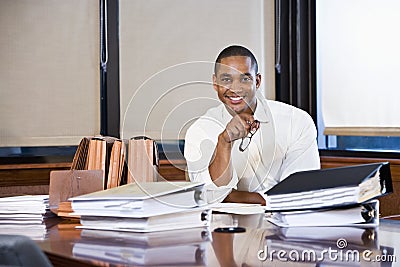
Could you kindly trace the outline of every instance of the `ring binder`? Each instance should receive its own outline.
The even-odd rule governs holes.
[[[305,171],[294,173],[264,193],[266,200],[266,211],[282,211],[316,209],[346,206],[362,203],[387,194],[392,193],[393,189],[389,162],[377,163],[335,168]]]

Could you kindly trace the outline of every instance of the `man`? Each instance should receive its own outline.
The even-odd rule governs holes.
[[[320,164],[318,150],[316,142],[316,129],[311,117],[305,112],[292,106],[280,102],[267,100],[258,92],[262,81],[257,62],[251,51],[241,46],[231,46],[224,49],[219,55],[215,63],[213,79],[213,86],[222,104],[217,107],[210,109],[202,116],[188,129],[185,139],[185,156],[191,181],[201,181],[206,183],[208,198],[209,203],[217,201],[265,204],[263,193],[292,173],[299,171],[319,168]]]

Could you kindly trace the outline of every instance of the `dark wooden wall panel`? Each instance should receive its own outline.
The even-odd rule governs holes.
[[[0,165],[0,196],[8,196],[24,194],[48,194],[48,187],[50,179],[50,172],[53,170],[62,170],[69,169],[72,163],[37,163],[35,164],[16,164]]]
[[[176,160],[172,161],[164,160],[160,160],[159,168],[159,172],[162,178],[166,180],[173,181],[186,180],[186,161],[184,160]]]
[[[0,187],[9,186],[15,186],[38,185],[48,185],[49,183],[50,171],[55,170],[60,170],[69,169],[72,163],[38,163],[36,164],[18,164],[0,165]]]

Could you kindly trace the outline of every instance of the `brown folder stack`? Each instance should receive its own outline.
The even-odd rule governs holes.
[[[129,139],[128,165],[128,170],[127,183],[144,182],[153,182],[157,181],[158,167],[158,155],[157,146],[155,141],[149,138],[143,136],[140,136]]]
[[[113,137],[105,136],[97,136],[95,137],[83,137],[78,146],[74,156],[70,171],[52,171],[50,177],[50,191],[49,193],[52,206],[52,211],[60,216],[69,217],[68,214],[72,212],[71,206],[68,200],[71,197],[121,185],[125,168],[125,145],[121,140]]]
[[[145,182],[152,182],[157,181],[158,167],[158,154],[156,142],[149,138],[140,136],[132,138],[128,141],[106,136],[98,136],[94,137],[83,137],[80,142],[74,156],[70,171],[61,172],[59,171],[52,171],[50,179],[50,197],[52,204],[52,210],[60,215],[65,216],[72,212],[71,206],[68,200],[71,197],[104,189],[114,188],[126,183]]]
[[[158,156],[157,145],[155,141],[147,137],[143,136],[134,137],[127,141],[112,137],[102,136],[84,137],[79,144],[70,169],[77,170],[104,170],[104,188],[112,188],[125,183],[144,182],[150,182],[157,181],[158,167]]]
[[[106,136],[97,136],[95,137],[83,137],[79,144],[72,163],[71,168],[73,170],[103,170],[103,188],[108,188],[109,184],[108,179],[110,176],[110,168],[115,165],[120,166],[119,168],[123,169],[125,157],[124,155],[124,150],[122,149],[122,145],[118,147],[118,145],[123,142],[117,138]],[[123,174],[121,169],[121,171],[116,171],[118,172],[112,176],[117,180],[111,183],[119,185],[119,181],[120,181]],[[114,162],[110,162],[113,148],[115,151],[112,161]],[[114,144],[117,142],[115,150],[114,147]],[[119,154],[120,156],[116,155]]]

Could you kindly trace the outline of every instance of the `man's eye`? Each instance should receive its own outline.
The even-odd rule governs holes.
[[[229,78],[221,78],[221,81],[224,82],[229,82],[232,80]]]
[[[246,82],[249,82],[253,80],[249,77],[247,76],[245,77],[243,77],[242,80]]]

